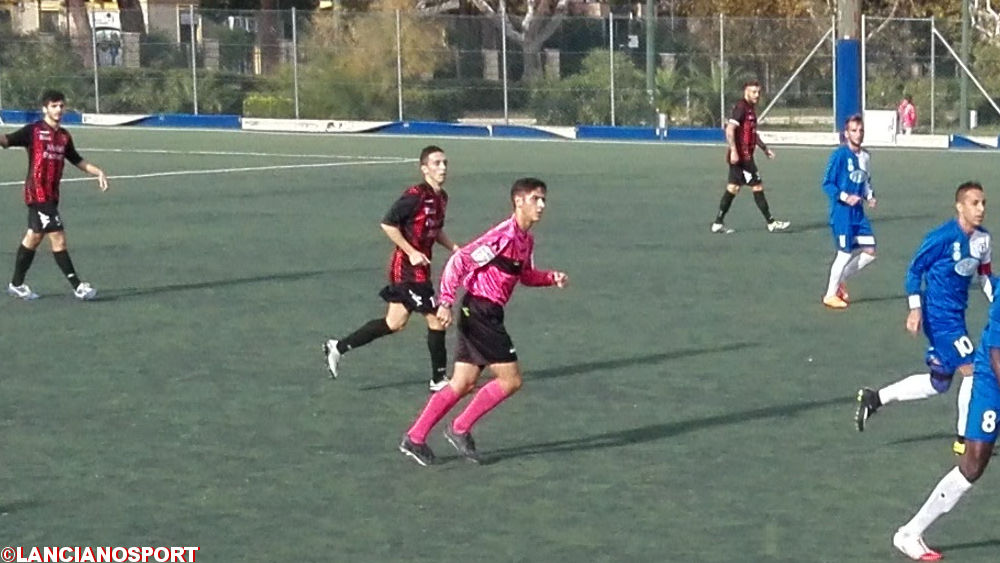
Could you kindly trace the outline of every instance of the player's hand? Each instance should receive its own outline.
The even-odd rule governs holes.
[[[553,281],[555,286],[559,288],[564,288],[568,284],[569,280],[568,275],[563,272],[553,272]]]
[[[867,200],[869,209],[875,209],[877,206],[877,199],[873,197]]]
[[[774,159],[776,155],[773,150],[768,149],[764,151],[766,155],[769,159]]]
[[[452,316],[451,307],[439,306],[436,313],[436,317],[442,324],[446,329],[452,322]]]
[[[430,261],[426,255],[420,252],[414,252],[408,256],[410,261],[411,265],[416,266],[429,265]]]
[[[99,171],[97,176],[99,188],[100,188],[102,192],[109,190],[109,185],[107,177],[103,170]]]
[[[906,319],[906,330],[912,335],[917,335],[921,328],[922,312],[920,308],[910,310]]]
[[[729,163],[734,165],[740,162],[739,154],[736,148],[731,148],[729,152]]]
[[[851,194],[853,195],[848,195],[844,202],[849,206],[856,206],[862,199],[860,196]]]

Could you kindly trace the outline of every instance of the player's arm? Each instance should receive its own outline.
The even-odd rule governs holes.
[[[980,277],[981,283],[981,287],[989,302],[993,303],[994,297],[994,291],[997,286],[997,280],[993,279],[991,264],[991,251],[990,242],[987,242],[987,246],[984,250],[983,255],[979,257],[980,263],[977,273]]]
[[[459,250],[460,246],[451,239],[450,239],[443,229],[439,233],[436,242],[441,245],[447,248],[452,252]]]
[[[939,248],[932,236],[928,235],[924,240],[911,262],[907,270],[905,284],[905,289],[907,296],[909,311],[906,322],[906,328],[911,334],[915,334],[919,331],[922,317],[922,303],[921,290],[924,275],[932,263]]]
[[[411,264],[415,266],[431,264],[429,258],[415,248],[405,237],[402,232],[403,225],[412,218],[420,204],[421,200],[419,194],[406,193],[395,202],[384,217],[380,225],[382,229],[389,239],[408,256]]]
[[[68,161],[81,170],[86,173],[97,177],[99,188],[103,191],[107,191],[109,186],[106,174],[102,169],[91,163],[83,159],[79,154],[75,147],[72,137],[70,137],[65,150],[64,156]]]
[[[556,285],[561,288],[565,286],[568,281],[568,276],[563,272],[535,269],[532,254],[529,259],[522,267],[520,278],[520,282],[525,286],[543,287]]]
[[[29,146],[31,138],[31,125],[27,125],[11,133],[4,135],[0,135],[0,147],[6,149],[13,146],[20,147],[25,147]]]
[[[736,143],[736,128],[739,124],[739,122],[734,122],[732,118],[726,123],[725,134],[729,149],[729,160],[730,164],[738,164],[740,159],[739,156],[739,152]]]
[[[774,158],[775,153],[769,149],[760,136],[759,133],[756,133],[756,146],[761,148],[769,158]]]

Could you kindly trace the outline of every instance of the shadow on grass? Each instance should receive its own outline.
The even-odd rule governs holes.
[[[19,500],[17,501],[13,501],[2,503],[0,503],[0,514],[5,514],[14,513],[38,507],[42,505],[41,502],[33,500]]]
[[[529,381],[578,375],[595,372],[625,368],[640,365],[651,365],[670,360],[727,352],[759,346],[759,343],[749,342],[738,342],[713,347],[684,349],[661,353],[598,361],[564,365],[534,370],[528,369],[524,371],[525,379]],[[367,391],[410,386],[427,385],[426,380],[415,380],[400,381],[384,384],[363,386],[358,389]]]
[[[946,441],[949,448],[955,437],[955,433],[933,433],[909,437],[896,440],[886,443],[889,445],[900,445],[912,443],[939,441]]]
[[[100,292],[96,301],[113,301],[126,298],[168,293],[220,288],[281,281],[293,282],[316,277],[332,273],[355,273],[375,270],[377,268],[364,267],[335,270],[321,270],[292,272],[237,278],[157,286],[141,288],[131,287],[104,290]]]
[[[604,433],[572,439],[546,442],[500,449],[482,453],[482,464],[491,464],[507,459],[524,456],[612,448],[666,439],[690,432],[766,419],[789,417],[827,406],[850,403],[855,399],[852,395],[828,399],[765,407],[743,411],[668,423],[655,424],[626,430]]]
[[[937,214],[911,214],[907,215],[899,215],[877,216],[870,217],[870,219],[876,226],[880,223],[895,222],[922,219],[930,219],[940,216]],[[797,233],[824,230],[830,229],[828,222],[824,221],[822,222],[814,222],[793,224],[790,231]]]
[[[877,296],[863,297],[850,300],[851,304],[884,302],[889,301],[902,301],[906,299],[906,295],[899,293],[901,294]]]
[[[949,552],[987,547],[995,547],[1000,546],[1000,539],[990,539],[981,541],[951,544],[937,544],[934,546],[936,550],[943,552]]]

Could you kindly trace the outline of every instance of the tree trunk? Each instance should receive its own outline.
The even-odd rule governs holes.
[[[83,0],[67,0],[67,7],[69,15],[69,35],[71,44],[73,49],[81,60],[85,68],[93,68],[93,57],[91,32],[91,28],[88,15]]]
[[[542,62],[541,57],[540,42],[530,41],[526,41],[522,47],[523,63],[523,69],[522,80],[533,80],[542,76]]]
[[[258,42],[261,52],[261,58],[262,74],[269,74],[279,67],[281,56],[281,51],[279,42],[282,35],[280,28],[281,21],[276,10],[276,0],[261,0],[261,9],[258,30]]]
[[[144,35],[146,30],[144,17],[141,5],[139,0],[117,0],[121,20],[122,32],[132,32]]]

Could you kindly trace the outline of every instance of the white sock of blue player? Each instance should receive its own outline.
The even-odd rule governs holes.
[[[831,297],[836,295],[837,289],[842,279],[846,267],[852,259],[851,253],[838,251],[831,266],[828,286],[825,297]]]
[[[946,475],[942,478],[923,505],[912,519],[899,530],[914,536],[921,536],[928,527],[942,515],[950,511],[956,504],[962,496],[966,492],[972,487],[972,483],[967,480],[956,466]]]
[[[941,392],[933,385],[930,373],[923,373],[909,376],[899,381],[884,387],[878,391],[880,401],[884,405],[893,402],[918,400],[928,398],[939,394]]]
[[[876,258],[875,256],[864,252],[860,252],[852,257],[844,269],[841,280],[843,282],[873,262]]]
[[[973,378],[970,374],[969,376],[960,377],[957,404],[957,424],[956,435],[960,436],[964,436],[966,426],[968,417],[969,405],[971,399],[973,383]]]

